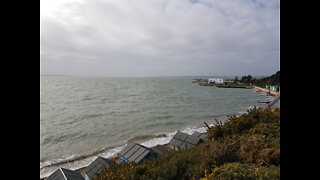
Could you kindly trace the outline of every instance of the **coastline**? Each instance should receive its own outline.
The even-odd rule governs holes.
[[[44,179],[57,169],[61,167],[80,172],[80,173],[93,161],[94,161],[97,156],[101,156],[107,159],[113,160],[117,160],[117,156],[116,154],[122,150],[120,149],[124,148],[124,146],[120,146],[116,148],[118,149],[111,152],[104,152],[82,159],[79,162],[79,159],[75,160],[71,160],[64,163],[55,164],[51,166],[45,167],[40,169],[40,179]],[[152,148],[158,145],[167,145],[168,142],[175,133],[174,131],[173,133],[169,133],[166,137],[163,137],[169,140],[167,142],[161,143],[155,143],[155,139],[151,139],[141,144],[147,146],[148,148]],[[186,131],[190,133],[190,132],[199,130],[199,128],[190,129],[190,127],[183,130],[181,132]],[[258,90],[268,93],[270,91],[267,89],[260,88],[255,86],[257,91],[255,92],[259,92]],[[280,95],[278,93],[274,93],[274,95]],[[211,127],[214,124],[210,124]],[[204,128],[206,127],[202,127],[200,128]]]
[[[262,92],[260,91],[268,93],[274,96],[280,96],[280,92],[273,91],[269,89],[263,88],[256,86],[253,87],[255,88],[257,92]]]
[[[120,162],[119,157],[118,155],[114,155],[106,158],[104,158],[110,160],[117,163],[118,165]],[[86,166],[72,170],[78,172],[81,174],[84,174],[84,171],[87,166]],[[164,144],[162,146],[168,147],[172,146],[168,143]],[[44,176],[39,178],[41,179],[39,180],[43,180],[47,178],[49,176]],[[151,149],[157,146],[156,144],[155,146],[149,147]]]
[[[84,158],[67,160],[64,162],[46,166],[41,168],[40,169],[40,179],[44,179],[47,177],[57,169],[61,167],[64,168],[76,171],[80,171],[85,168],[89,165],[99,156],[100,156],[107,159],[113,160],[117,157],[117,153],[121,151],[126,145],[128,143],[125,143],[125,144],[109,150],[90,156]],[[139,144],[143,145],[149,148],[152,148],[158,145],[165,145],[169,142],[176,132],[175,130],[174,132],[166,133],[165,137],[152,138],[140,143]],[[203,126],[195,127],[191,127],[189,126],[179,131],[189,134],[191,134],[195,132],[196,131],[201,132],[205,132],[206,128],[204,125]],[[211,127],[214,124],[210,124]]]

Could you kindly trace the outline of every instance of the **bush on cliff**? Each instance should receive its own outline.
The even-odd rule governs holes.
[[[111,167],[99,175],[98,180],[114,179],[119,180],[123,179],[140,180],[149,179],[161,180],[198,179],[202,178],[207,179],[216,179],[218,176],[220,180],[229,179],[279,179],[280,161],[280,108],[270,109],[263,109],[253,108],[246,113],[238,117],[235,116],[229,117],[225,124],[219,123],[208,131],[208,141],[202,144],[196,146],[173,154],[160,156],[157,158],[146,161],[141,164],[123,164]]]

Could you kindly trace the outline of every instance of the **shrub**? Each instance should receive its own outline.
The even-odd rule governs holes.
[[[225,137],[232,135],[240,135],[248,133],[248,131],[254,127],[258,124],[263,123],[269,124],[270,123],[279,123],[280,121],[280,108],[268,109],[264,109],[255,107],[246,111],[248,112],[238,117],[236,116],[232,116],[227,119],[223,125],[218,123],[208,131],[208,135],[210,139],[217,139]]]
[[[235,179],[240,180],[273,180],[280,179],[280,168],[275,166],[266,167],[260,166],[262,167],[258,167],[254,165],[245,164],[233,163],[229,163],[222,166],[214,168],[210,174],[209,173],[208,171],[205,171],[205,177],[200,179],[203,180],[213,180],[217,179],[222,180],[231,180]]]
[[[234,116],[230,117],[224,124],[216,121],[216,126],[212,127],[208,132],[208,141],[191,148],[171,154],[159,156],[159,157],[145,161],[140,164],[122,164],[114,166],[103,172],[98,176],[97,180],[113,179],[118,180],[163,180],[206,179],[279,179],[280,151],[280,108],[270,109],[262,109],[254,108],[249,110],[247,114],[244,114],[238,117]]]

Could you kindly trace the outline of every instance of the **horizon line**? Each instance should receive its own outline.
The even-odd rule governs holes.
[[[58,74],[40,74],[40,76],[61,76],[78,77],[115,77],[113,78],[122,77],[131,78],[148,77],[239,77],[246,76],[250,75],[253,77],[265,77],[270,76],[273,74],[269,75],[251,75],[252,74],[244,75],[157,75],[151,76],[153,75],[139,76],[116,76],[98,75],[76,75]]]

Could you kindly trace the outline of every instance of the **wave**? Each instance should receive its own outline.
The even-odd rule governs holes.
[[[70,140],[74,140],[86,138],[91,136],[93,134],[81,132],[77,132],[77,133],[66,134],[62,134],[59,136],[49,136],[44,138],[41,143],[42,145],[51,144],[56,144],[62,142],[63,142],[68,139]]]
[[[170,115],[166,115],[162,116],[158,116],[154,118],[156,119],[163,120],[172,118],[174,116]]]
[[[151,139],[142,143],[141,144],[149,148],[157,145],[161,145],[169,143],[169,142],[177,131],[173,131],[175,132],[165,133],[158,133],[159,135],[163,134],[167,135],[163,137],[159,137]],[[205,127],[189,126],[179,130],[180,131],[191,135],[192,134],[197,131],[198,132],[203,133],[207,131],[207,128]],[[213,126],[213,124],[208,125],[211,126]]]
[[[71,135],[63,135],[59,136],[55,137],[57,136],[51,136],[47,137],[42,140],[42,144],[44,145],[52,143],[58,143],[63,141],[71,137]]]
[[[77,158],[78,156],[74,154],[67,154],[69,155],[65,155],[60,158],[51,160],[50,161],[46,161],[42,162],[40,160],[40,168],[49,167],[47,166],[57,165],[69,162],[76,160],[77,160]]]
[[[104,114],[98,113],[100,114],[86,114],[80,117],[80,119],[87,119],[99,117],[103,115]]]
[[[76,170],[87,166],[91,163],[99,156],[106,158],[110,157],[121,151],[125,146],[121,146],[110,150],[106,152],[104,152],[85,158],[77,159],[79,158],[71,158],[74,159],[66,162],[62,162],[54,164],[52,164],[49,166],[44,166],[41,168],[40,169],[40,178],[44,178],[47,177],[59,168],[64,168],[72,170]],[[43,165],[45,164],[44,162]]]
[[[76,170],[87,166],[92,162],[99,156],[106,158],[113,156],[124,148],[126,144],[123,144],[118,146],[102,149],[92,153],[84,155],[80,155],[70,154],[63,156],[63,157],[51,160],[50,161],[40,162],[40,178],[43,178],[48,176],[52,173],[57,169],[63,167],[61,168],[66,168],[72,170]]]
[[[81,99],[82,101],[95,99],[94,97],[93,97],[86,97]]]
[[[137,136],[131,139],[126,140],[118,146],[105,148],[89,154],[83,155],[68,154],[60,158],[44,162],[40,162],[40,178],[47,177],[57,169],[61,167],[73,170],[79,169],[88,166],[92,162],[99,156],[106,158],[108,158],[115,155],[123,149],[126,145],[129,140],[134,142],[138,140],[142,140],[141,144],[149,148],[158,145],[168,144],[171,139],[177,131],[173,132],[163,132],[157,133],[153,135],[147,135]],[[201,133],[206,132],[206,127],[189,126],[179,130],[179,131],[189,134],[191,134],[197,131]],[[209,125],[213,127],[213,124]]]
[[[227,113],[223,114],[224,113],[220,114],[208,115],[202,115],[201,117],[205,119],[220,118],[224,118],[228,116],[230,116],[230,114],[225,114]]]
[[[165,122],[153,123],[145,126],[145,128],[149,128],[159,126],[166,126],[177,125],[181,125],[185,123],[179,122],[174,122],[170,121],[172,122]]]
[[[162,134],[148,135],[142,135],[136,136],[128,140],[129,141],[142,140],[154,138],[163,137],[167,137],[167,135],[163,133]]]

